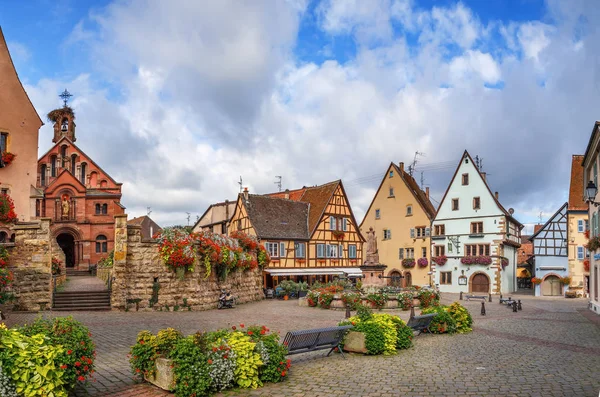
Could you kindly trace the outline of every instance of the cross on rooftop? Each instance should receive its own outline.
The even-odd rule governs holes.
[[[67,107],[67,103],[70,98],[71,97],[73,96],[66,88],[65,89],[59,96],[64,102],[64,107]]]

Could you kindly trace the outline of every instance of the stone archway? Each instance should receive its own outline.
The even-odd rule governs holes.
[[[490,290],[490,280],[486,273],[478,272],[472,275],[469,282],[469,291],[472,293],[482,293],[489,294]]]
[[[54,235],[58,244],[64,253],[65,255],[65,266],[68,268],[73,268],[78,266],[79,262],[80,248],[79,244],[80,237],[78,232],[70,228],[62,228],[55,231]]]

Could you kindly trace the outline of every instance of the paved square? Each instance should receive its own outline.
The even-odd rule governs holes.
[[[346,361],[336,354],[326,359],[324,351],[290,357],[293,363],[288,380],[280,384],[271,384],[256,390],[236,390],[225,392],[224,396],[516,396],[598,396],[600,389],[600,318],[587,310],[587,302],[581,299],[522,297],[523,310],[517,313],[499,304],[496,296],[493,303],[486,303],[487,316],[480,316],[480,302],[462,302],[472,313],[474,320],[474,332],[466,335],[422,335],[414,339],[415,346],[392,357],[348,355]],[[336,325],[345,312],[298,307],[298,301],[263,301],[239,306],[234,309],[199,312],[102,312],[45,313],[45,316],[71,315],[89,327],[97,346],[97,372],[95,381],[76,391],[76,396],[163,396],[168,394],[146,384],[134,384],[126,358],[139,330],[157,331],[167,327],[177,327],[185,334],[227,327],[241,323],[265,325],[283,335],[289,330]],[[13,313],[8,320],[8,326],[32,321],[36,314]],[[443,301],[446,305],[457,299],[457,295],[445,294]],[[408,320],[408,312],[394,312]]]

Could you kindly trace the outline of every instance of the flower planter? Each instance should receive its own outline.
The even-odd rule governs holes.
[[[145,380],[164,390],[170,391],[171,387],[175,384],[174,380],[173,365],[173,360],[164,358],[157,358],[155,362],[156,366],[156,373],[152,376],[144,376]]]
[[[365,334],[361,332],[353,331],[349,331],[344,340],[344,346],[343,350],[349,352],[365,354],[368,352],[365,342]]]
[[[307,295],[307,291],[298,291],[298,297],[301,298],[306,296]]]

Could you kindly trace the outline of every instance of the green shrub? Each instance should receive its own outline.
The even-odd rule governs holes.
[[[248,333],[251,337],[252,341],[256,343],[263,365],[260,369],[260,382],[272,382],[276,383],[282,381],[291,365],[291,360],[285,358],[287,351],[286,347],[279,343],[280,339],[278,334],[269,334],[266,327],[253,326],[248,328]]]
[[[203,396],[209,395],[212,381],[209,375],[209,365],[208,358],[196,344],[193,337],[179,338],[173,348],[169,353],[169,358],[173,359],[174,363],[174,381],[175,379],[174,392],[176,397]]]
[[[420,289],[417,294],[417,298],[420,300],[420,308],[427,308],[431,306],[435,306],[439,305],[440,296],[438,292],[430,290],[426,290]]]
[[[413,346],[413,341],[412,343],[413,335],[413,330],[409,327],[406,324],[400,317],[396,316],[391,316],[392,321],[396,327],[397,332],[396,349],[407,349]]]
[[[358,293],[347,292],[349,293],[344,293],[341,295],[341,299],[345,306],[349,306],[351,311],[352,310],[356,310],[359,304],[361,304],[361,295]]]
[[[5,397],[18,397],[15,387],[11,378],[9,374],[5,373],[0,361],[0,396]]]
[[[468,310],[461,305],[457,301],[448,307],[448,313],[452,316],[456,323],[456,332],[461,333],[466,333],[472,331],[472,317]]]
[[[438,313],[431,321],[429,329],[432,333],[437,334],[447,333],[451,334],[456,333],[456,321],[448,311],[448,306],[441,306],[437,307],[433,307],[427,308],[422,310],[421,314],[425,314]]]
[[[183,336],[180,331],[173,328],[167,328],[158,332],[156,336],[156,343],[157,353],[160,355],[168,355],[169,353],[174,347],[178,340],[182,338]]]
[[[48,391],[52,391],[55,397],[68,397],[67,385],[64,380],[65,371],[61,367],[60,358],[65,350],[62,346],[54,346],[50,344],[50,340],[42,334],[38,334],[31,336],[25,335],[17,330],[3,327],[0,331],[0,360],[3,368],[12,380],[18,395],[26,397],[47,396]]]
[[[338,325],[346,325],[350,324],[354,325],[353,331],[363,332],[365,335],[365,346],[368,354],[372,355],[383,354],[387,355],[396,353],[397,349],[405,349],[412,346],[412,331],[399,317],[384,313],[372,314],[367,312],[361,317],[357,315],[343,321]]]
[[[360,304],[362,305],[358,305],[357,310],[357,314],[356,316],[362,321],[366,321],[371,319],[373,315],[373,314],[372,310],[368,307],[364,305]]]
[[[352,330],[365,333],[365,346],[367,350],[367,354],[374,355],[378,355],[384,353],[385,349],[385,339],[384,332],[380,325],[372,321],[368,321],[364,322],[358,322]]]
[[[324,292],[319,294],[318,301],[319,307],[326,309],[329,309],[332,301],[333,301],[334,295],[333,293]]]
[[[259,354],[255,352],[255,344],[248,335],[239,331],[234,331],[228,335],[226,341],[236,354],[235,380],[238,386],[245,388],[256,388],[262,384],[259,378],[259,368],[262,364]]]
[[[131,347],[129,356],[130,366],[133,374],[141,379],[145,376],[153,376],[156,370],[155,361],[159,356],[156,345],[156,337],[148,331],[140,331],[137,336],[136,340],[136,344]]]
[[[43,334],[49,339],[49,343],[54,346],[62,346],[63,350],[58,357],[58,361],[64,368],[64,375],[62,379],[65,383],[67,390],[73,389],[78,382],[84,382],[94,373],[95,346],[88,328],[76,320],[70,317],[58,317],[51,320],[38,318],[33,324],[21,327],[19,331],[26,335],[31,336],[38,334]]]

